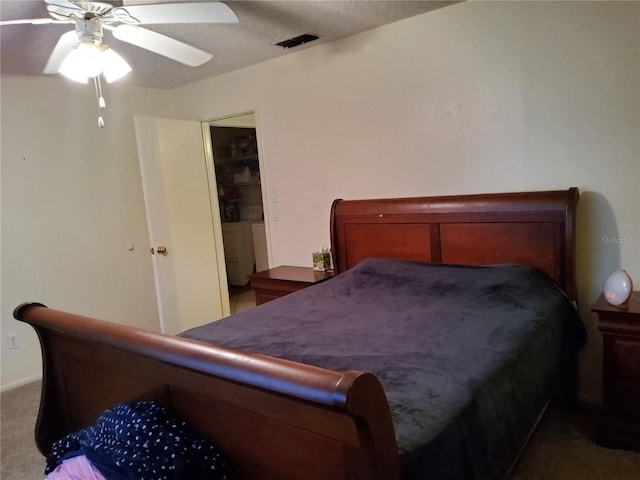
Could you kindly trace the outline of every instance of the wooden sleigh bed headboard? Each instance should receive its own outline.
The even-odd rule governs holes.
[[[579,194],[577,187],[562,191],[558,191],[366,200],[334,200],[331,213],[331,240],[334,264],[337,273],[347,270],[366,257],[384,257],[453,264],[484,265],[503,263],[519,263],[536,267],[551,277],[572,299],[576,300],[575,259],[575,213]]]
[[[129,327],[122,323],[103,321],[50,309],[34,302],[16,307],[14,317],[32,325],[40,339],[43,357],[43,390],[36,431],[36,444],[45,455],[56,439],[93,423],[100,413],[121,401],[157,400],[218,445],[240,479],[364,479],[400,479],[400,468],[393,425],[383,389],[375,375],[355,371],[339,372]],[[336,270],[341,273],[367,256],[388,257],[452,263],[484,264],[518,262],[535,266],[546,272],[575,300],[575,211],[579,191],[573,188],[564,191],[376,200],[334,201],[331,212],[332,253]]]

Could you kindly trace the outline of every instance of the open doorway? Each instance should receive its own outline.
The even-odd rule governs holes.
[[[216,120],[209,123],[215,173],[218,203],[222,225],[222,231],[231,313],[236,312],[252,300],[249,279],[250,275],[256,271],[268,269],[262,186],[260,176],[260,163],[258,153],[255,117],[253,113],[245,113]],[[238,303],[242,299],[242,306]]]

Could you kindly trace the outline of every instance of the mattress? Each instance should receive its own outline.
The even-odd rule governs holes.
[[[392,414],[404,478],[455,479],[500,479],[506,474],[557,384],[560,367],[585,343],[585,330],[571,302],[543,272],[522,265],[467,266],[370,258],[328,281],[269,302],[259,307],[185,332],[182,336],[340,371],[356,370],[374,373],[383,385]]]

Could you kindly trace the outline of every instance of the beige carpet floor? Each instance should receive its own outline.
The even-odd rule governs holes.
[[[44,457],[40,454],[35,445],[34,431],[40,396],[40,382],[35,382],[4,392],[0,396],[0,480],[35,480],[43,478],[44,466]]]
[[[551,409],[543,421],[516,470],[510,480],[640,480],[640,453],[602,448],[591,441],[591,417],[585,413],[569,413],[560,409]],[[34,382],[3,393],[0,398],[1,406],[1,414],[0,423],[1,433],[0,480],[37,480],[43,478],[44,461],[34,444],[34,427],[39,402],[40,382]]]
[[[511,480],[640,480],[640,453],[605,448],[597,445],[592,441],[593,417],[586,412],[576,413],[553,407],[546,415],[513,475]]]

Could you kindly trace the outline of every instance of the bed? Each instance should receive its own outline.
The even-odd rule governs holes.
[[[173,337],[56,310],[34,303],[17,306],[14,317],[33,325],[41,341],[43,356],[43,393],[36,430],[36,443],[45,455],[57,439],[93,423],[102,411],[118,403],[154,399],[218,445],[238,479],[320,479],[507,478],[551,399],[561,394],[570,399],[575,396],[577,351],[585,333],[575,311],[575,217],[578,189],[558,191],[368,200],[334,200],[329,218],[335,278],[243,313]],[[534,304],[534,320],[513,320],[528,326],[518,335],[507,320],[519,317],[530,297],[553,297],[554,315]],[[408,374],[385,356],[404,350],[413,358],[424,350],[431,354],[416,363],[439,366]],[[510,290],[510,312],[466,289],[469,277],[476,277],[493,298]],[[471,316],[470,304],[483,304],[488,331],[452,319]],[[399,337],[400,325],[420,317],[421,306],[430,307],[428,328],[409,327],[409,337]],[[401,286],[402,303],[392,296],[382,300],[388,310],[372,306],[380,291],[392,291]],[[453,408],[445,411],[437,399],[462,390]],[[419,338],[433,327],[447,334],[433,337],[426,347]],[[456,356],[439,359],[444,350],[477,356],[459,363]],[[362,327],[353,318],[365,311],[370,323]],[[369,298],[360,299],[359,288],[368,289]],[[490,373],[474,369],[486,363]],[[427,281],[430,301],[423,299]],[[465,337],[454,349],[449,343]],[[483,339],[484,344],[473,346],[474,339]],[[463,299],[453,291],[467,292]],[[283,315],[298,324],[285,323]],[[514,341],[503,345],[500,338]]]

